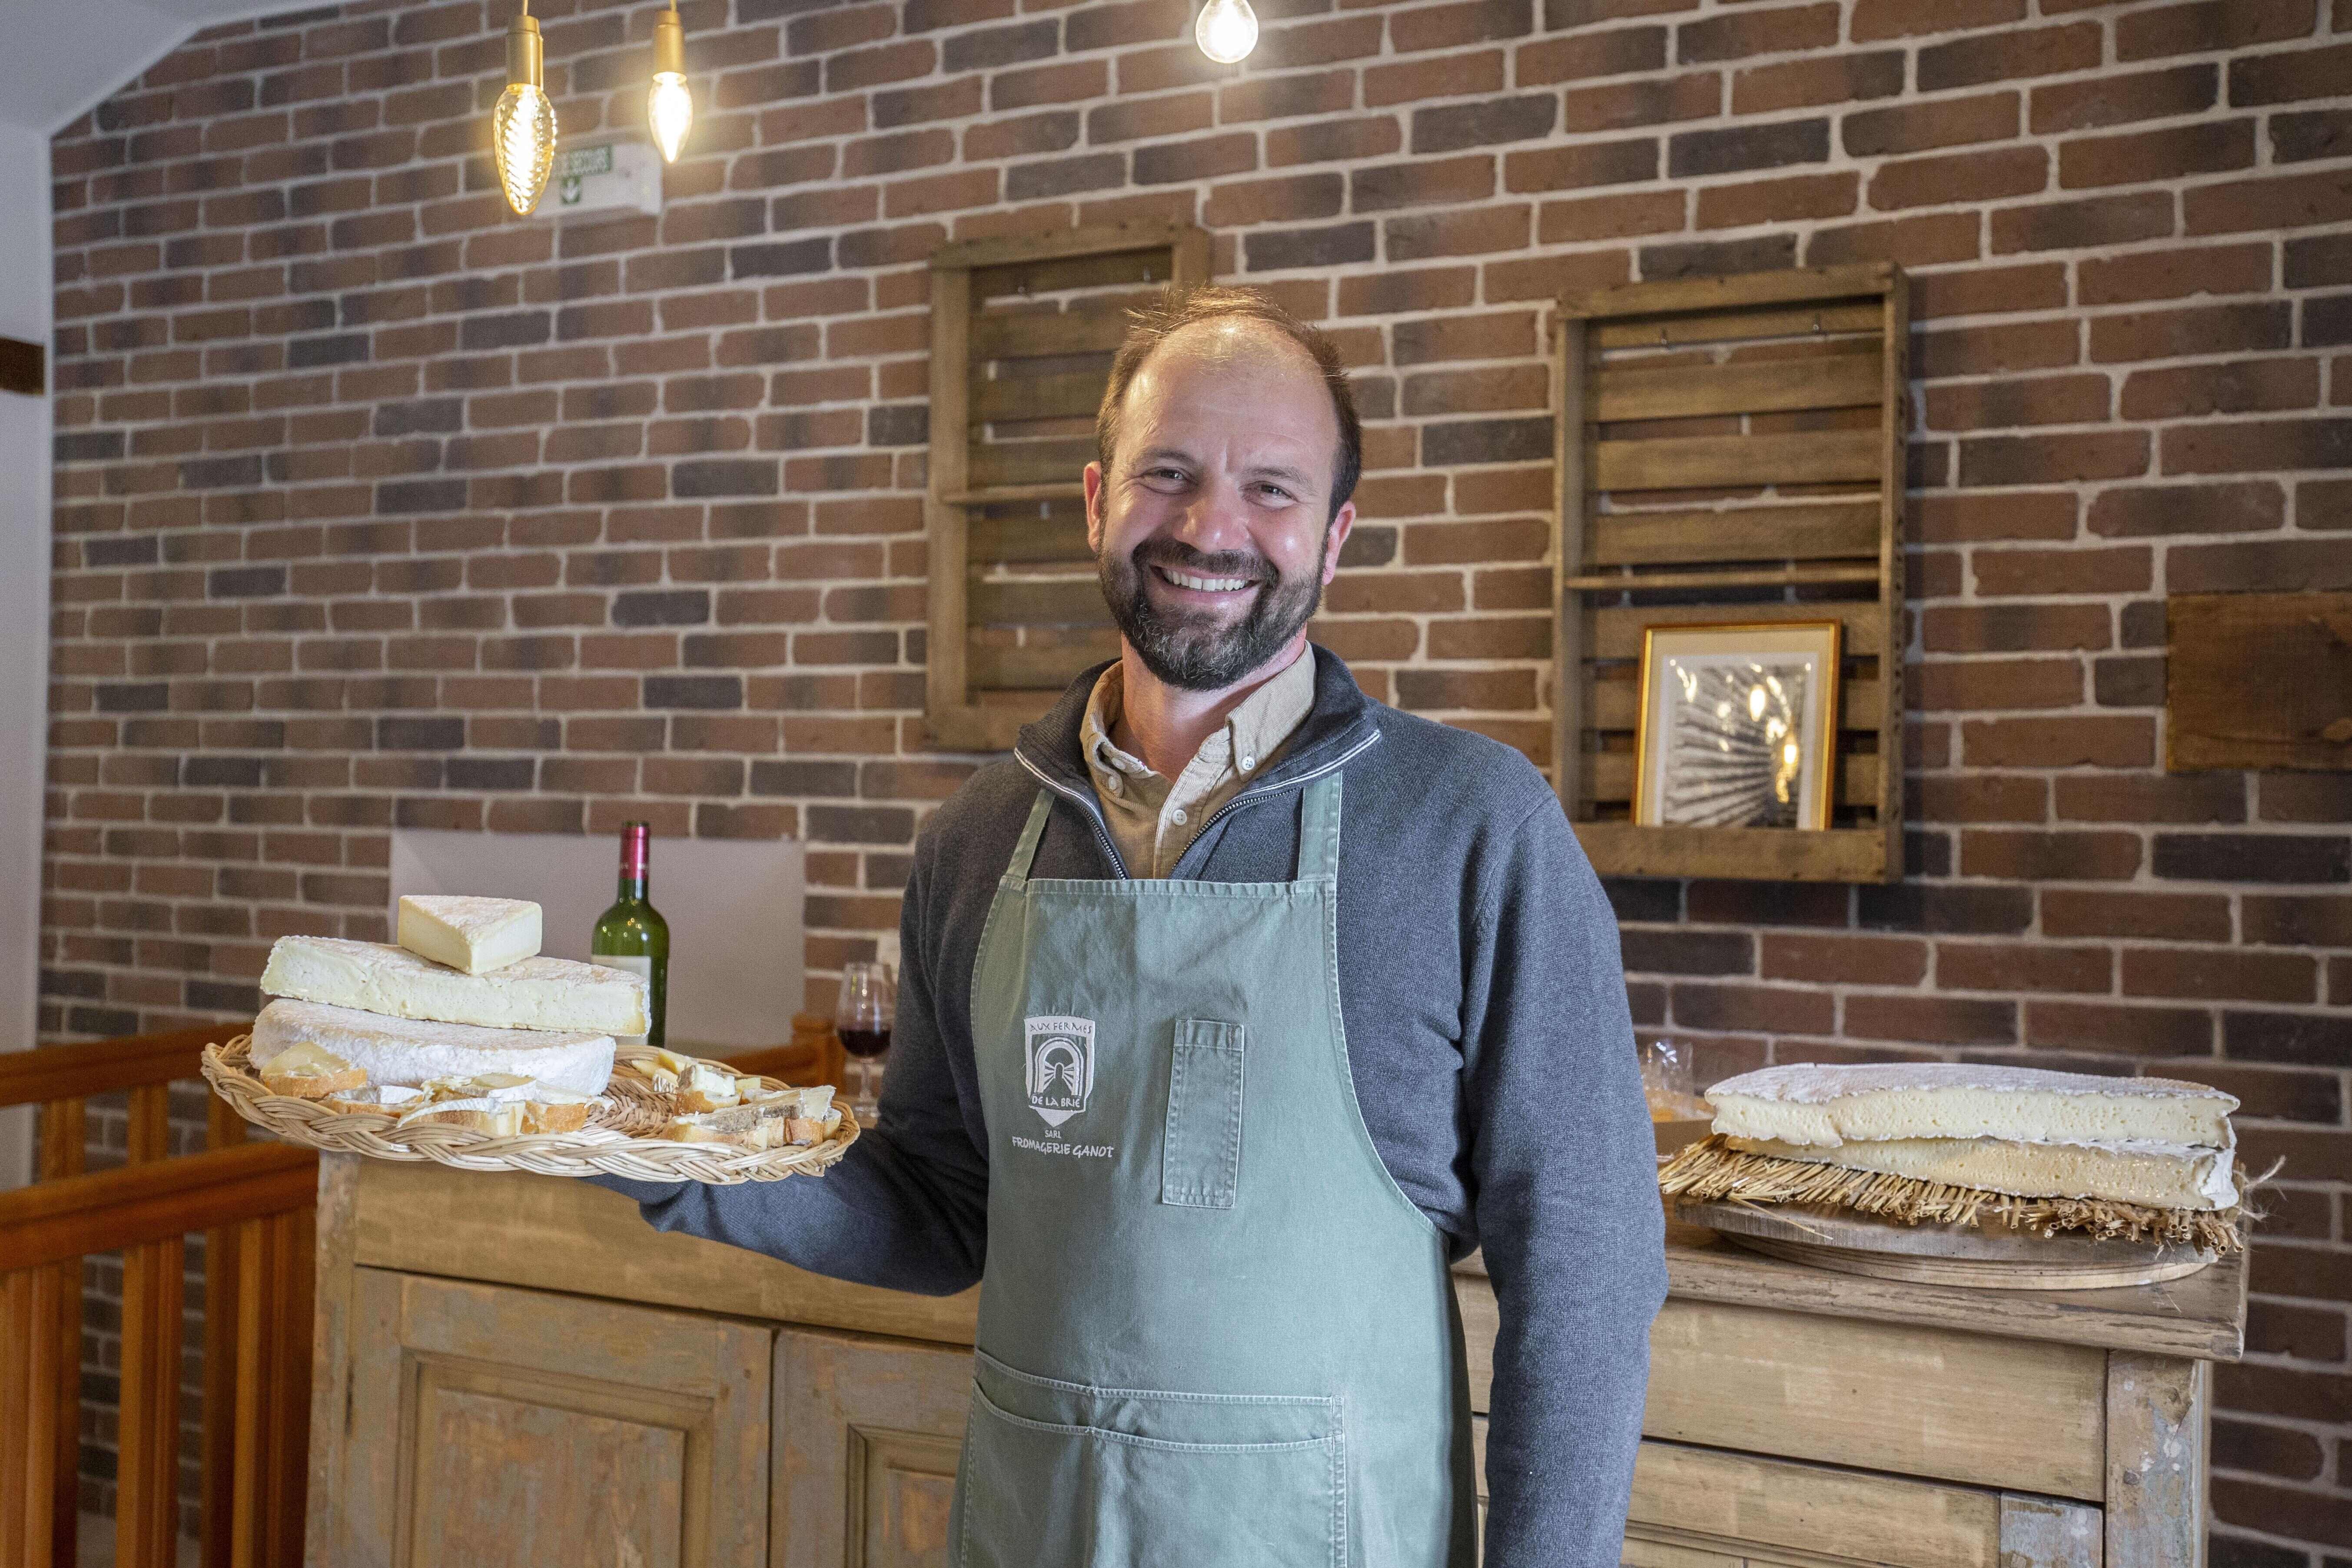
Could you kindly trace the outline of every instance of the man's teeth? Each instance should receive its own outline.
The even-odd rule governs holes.
[[[1250,579],[1243,578],[1198,576],[1161,565],[1159,569],[1167,579],[1175,584],[1198,591],[1235,592],[1251,585]]]

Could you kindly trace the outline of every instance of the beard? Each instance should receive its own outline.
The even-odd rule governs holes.
[[[1213,691],[1229,687],[1272,658],[1305,626],[1318,608],[1329,534],[1328,527],[1312,572],[1286,581],[1270,560],[1249,552],[1201,552],[1170,537],[1149,538],[1125,557],[1105,554],[1097,572],[1105,597],[1119,630],[1154,677],[1182,690]],[[1149,597],[1150,574],[1153,566],[1165,566],[1202,577],[1246,578],[1259,584],[1251,607],[1240,620],[1229,623],[1211,612],[1189,614],[1160,608]]]

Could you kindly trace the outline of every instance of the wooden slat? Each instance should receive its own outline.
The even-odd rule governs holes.
[[[49,1409],[47,1388],[35,1380],[36,1357],[50,1342],[47,1321],[36,1311],[35,1297],[41,1270],[19,1270],[0,1276],[0,1568],[34,1568],[37,1561],[27,1544],[38,1522],[47,1518],[46,1492],[35,1488],[35,1462],[46,1453],[47,1425],[38,1418]]]
[[[1124,252],[1172,247],[1186,234],[1198,232],[1190,226],[1169,223],[1083,226],[1027,236],[981,238],[943,245],[932,253],[929,265],[935,268],[982,268],[1096,252]]]
[[[359,1314],[355,1260],[358,1168],[367,1162],[358,1155],[329,1154],[320,1159],[313,1213],[317,1228],[310,1426],[317,1438],[310,1450],[305,1493],[320,1499],[321,1507],[307,1511],[302,1563],[338,1565],[350,1562],[342,1529],[352,1464],[352,1434],[347,1426],[353,1403],[352,1363],[359,1352],[363,1325]],[[575,1279],[593,1279],[598,1267],[589,1264],[574,1269]]]
[[[203,1560],[208,1568],[224,1568],[234,1560],[235,1502],[238,1457],[236,1413],[243,1363],[239,1348],[240,1321],[247,1310],[244,1289],[242,1253],[245,1235],[254,1222],[240,1226],[223,1226],[205,1232],[205,1309],[203,1369],[203,1436],[200,1538]]]
[[[1877,503],[1860,503],[1601,514],[1591,517],[1586,561],[1594,566],[1759,560],[1814,560],[1846,557],[1877,559],[1881,526]]]
[[[86,1104],[79,1097],[49,1100],[40,1106],[39,1181],[49,1182],[81,1173],[84,1168],[87,1133]]]
[[[1635,776],[1635,758],[1632,752],[1584,753],[1588,798],[1597,802],[1626,802],[1632,798]],[[1848,753],[1838,758],[1838,782],[1834,800],[1839,805],[1875,804],[1879,776],[1879,759],[1874,755]],[[1783,835],[1801,842],[1814,837],[1815,833],[1789,831]]]
[[[2105,1488],[2105,1352],[2095,1348],[2002,1339],[1906,1323],[1802,1316],[1771,1310],[1687,1300],[1671,1297],[1653,1326],[1644,1436],[1675,1442],[2097,1501]],[[1472,1408],[1488,1411],[1498,1310],[1488,1282],[1457,1274],[1454,1283],[1465,1331]]]
[[[1850,300],[1884,293],[1895,276],[1893,268],[1885,262],[1868,262],[1814,268],[1796,268],[1622,284],[1562,298],[1560,309],[1564,314],[1578,316],[1639,317],[1689,312],[1726,313],[1768,306]]]
[[[1840,483],[1878,479],[1881,470],[1883,434],[1872,428],[1783,435],[1754,435],[1600,442],[1594,447],[1594,470],[1590,485],[1596,490],[1693,489],[1731,486]]]
[[[128,1091],[127,1163],[137,1164],[163,1159],[169,1156],[169,1087],[167,1081],[140,1085]]]
[[[1639,727],[1639,692],[1637,681],[1608,680],[1592,682],[1585,722],[1591,730],[1633,731]],[[1840,684],[1840,729],[1874,732],[1878,725],[1879,687],[1875,680],[1853,680]]]
[[[932,274],[932,353],[929,369],[931,432],[928,476],[931,498],[926,502],[927,563],[929,576],[926,689],[926,710],[933,715],[960,707],[966,701],[967,679],[962,661],[967,608],[964,597],[967,577],[966,516],[961,510],[937,498],[967,489],[965,424],[967,337],[971,301],[970,276],[961,269],[942,269]]]
[[[122,1168],[62,1183],[45,1183],[0,1194],[0,1271],[62,1261],[220,1226],[258,1215],[306,1206],[310,1201],[318,1154],[312,1150],[275,1143],[253,1143],[242,1147]]]
[[[1592,446],[1589,411],[1591,371],[1588,324],[1580,318],[1564,315],[1556,320],[1554,337],[1556,395],[1560,412],[1556,425],[1554,620],[1555,671],[1552,783],[1571,819],[1586,815],[1582,773],[1574,764],[1585,722],[1582,710],[1588,684],[1578,651],[1583,647],[1586,611],[1580,595],[1562,586],[1585,568],[1587,492]]]
[[[1724,1452],[1653,1439],[1639,1446],[1628,1518],[1629,1529],[1652,1540],[1772,1559],[1775,1547],[1795,1558],[1823,1557],[1915,1568],[2000,1568],[2000,1494],[1991,1491]]]
[[[1632,591],[1691,591],[1739,588],[1877,583],[1879,571],[1875,565],[1832,563],[1736,569],[1642,570],[1627,573],[1588,574],[1562,580],[1562,588],[1578,592],[1622,593]]]
[[[1603,368],[1596,378],[1597,398],[1591,418],[1601,422],[1685,417],[1722,414],[1839,408],[1874,405],[1879,401],[1881,365],[1875,344],[1864,342],[1870,353],[1845,353],[1823,357],[1640,369],[1638,360],[1627,368]]]
[[[1130,324],[1127,304],[1107,307],[1089,300],[1065,310],[996,310],[977,311],[971,321],[971,353],[975,363],[1011,358],[1113,353],[1123,339]]]
[[[974,299],[981,301],[1013,294],[1033,296],[1130,289],[1142,285],[1165,285],[1170,279],[1173,262],[1163,246],[1016,261],[971,270]]]
[[[1061,482],[1053,481],[1025,485],[1009,485],[978,489],[969,489],[942,495],[940,499],[960,506],[977,508],[1031,502],[1049,502],[1082,506],[1084,498],[1083,479]]]
[[[180,1342],[182,1326],[184,1245],[177,1234],[123,1247],[121,1363],[118,1447],[116,1540],[118,1568],[172,1568],[175,1563]]]
[[[1005,487],[1040,485],[1075,486],[1085,468],[1096,456],[1093,438],[1071,437],[1050,439],[993,443],[974,446],[970,452],[964,482],[950,489],[956,491],[970,489],[996,490]]]
[[[1090,578],[1036,582],[981,582],[970,584],[967,593],[971,625],[1027,625],[1085,626],[1111,624],[1111,616],[1098,584]]]
[[[300,1557],[307,1479],[310,1387],[313,1255],[311,1211],[306,1209],[251,1221],[243,1229],[237,1338],[239,1360],[247,1372],[237,1386],[234,1415],[236,1462],[232,1568],[264,1568]]]
[[[2211,1363],[2112,1352],[2108,1357],[2105,1403],[2110,1436],[2107,1509],[2105,1523],[2105,1561],[2131,1568],[2205,1568],[2210,1497],[2208,1415],[2210,1405]]]
[[[1643,628],[1649,626],[1769,623],[1839,620],[1842,625],[1842,652],[1846,658],[1876,657],[1884,650],[1884,629],[1877,605],[1835,601],[1818,602],[1613,606],[1589,611],[1586,657],[1602,659],[1638,659],[1642,655]]]
[[[0,1053],[0,1106],[43,1103],[200,1076],[199,1058],[204,1046],[226,1041],[250,1029],[248,1023],[212,1025],[181,1030],[89,1043]]]
[[[1058,694],[1088,668],[1118,654],[1117,634],[1107,631],[1094,645],[1034,646],[971,648],[967,655],[974,689],[1046,690]]]
[[[1881,539],[1880,617],[1886,625],[1885,645],[1895,648],[1900,644],[1903,609],[1906,598],[1905,531],[1908,465],[1905,439],[1909,379],[1910,323],[1907,291],[1899,276],[1891,276],[1882,305],[1881,334],[1885,343],[1880,424],[1886,436],[1880,479]],[[1898,877],[1904,862],[1905,769],[1894,765],[1882,773],[1878,800],[1879,829],[1885,838],[1886,878]],[[1904,660],[1896,656],[1885,661],[1882,672],[1882,752],[1890,756],[1901,755],[1904,716]]]
[[[1637,826],[1628,821],[1582,821],[1570,824],[1591,862],[1610,868],[1612,875],[1655,877],[1721,877],[1732,867],[1744,878],[1800,881],[1860,882],[1880,880],[1887,870],[1885,838],[1875,826],[1801,832],[1788,830],[1698,827],[1680,826]]]
[[[1091,561],[1086,520],[1082,512],[1064,511],[1046,517],[977,517],[968,523],[968,560],[974,563]]]
[[[1071,372],[1049,375],[982,380],[972,384],[968,422],[974,424],[1095,416],[1106,387],[1106,375],[1099,372]]]
[[[1597,321],[1589,331],[1595,343],[1603,353],[1628,349],[1801,337],[1829,338],[1836,334],[1875,331],[1881,324],[1881,308],[1875,300],[1863,302],[1775,307],[1724,313]]]

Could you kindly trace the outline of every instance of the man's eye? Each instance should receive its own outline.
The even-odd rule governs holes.
[[[1262,495],[1287,501],[1296,500],[1296,496],[1283,487],[1268,482],[1261,482],[1256,488]]]

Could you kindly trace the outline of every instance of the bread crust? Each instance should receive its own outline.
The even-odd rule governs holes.
[[[368,1076],[364,1068],[352,1068],[338,1072],[317,1074],[288,1074],[264,1073],[260,1075],[265,1086],[271,1094],[316,1100],[365,1088],[368,1084]]]

